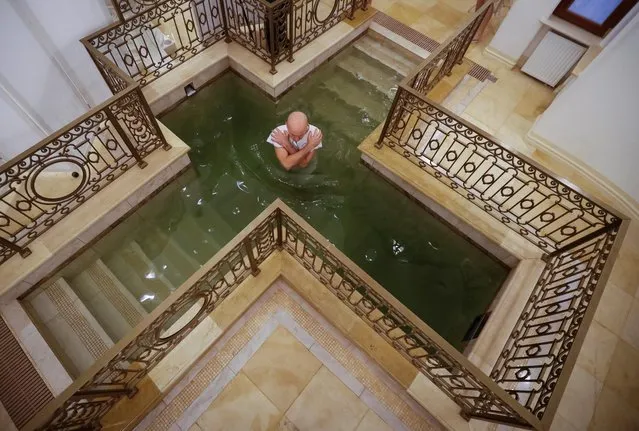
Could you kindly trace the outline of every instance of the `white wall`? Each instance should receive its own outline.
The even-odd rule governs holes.
[[[572,154],[608,178],[637,201],[639,200],[639,16],[637,16],[603,51],[583,73],[567,88],[563,91],[539,119],[533,128],[532,132],[563,150]]]
[[[11,155],[19,154],[23,149],[32,145],[47,136],[46,131],[42,129],[20,109],[8,94],[0,89],[0,165],[8,160]]]
[[[548,18],[552,13],[560,0],[516,0],[509,11],[489,45],[489,49],[495,50],[500,54],[506,57],[513,62],[516,62],[534,38],[542,26],[540,19]]]
[[[0,157],[6,160],[21,152],[42,138],[67,124],[111,95],[92,62],[80,43],[79,39],[111,22],[111,17],[102,0],[0,0],[0,82],[2,125],[9,123],[10,127],[0,129]]]

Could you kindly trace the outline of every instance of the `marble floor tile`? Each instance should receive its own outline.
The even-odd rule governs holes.
[[[639,429],[639,411],[630,406],[625,398],[619,395],[607,387],[604,387],[601,393],[599,403],[597,404],[589,430],[592,431],[635,431]]]
[[[608,374],[605,383],[607,387],[620,395],[629,404],[635,409],[639,410],[639,351],[621,339],[617,345],[613,355]]]
[[[453,7],[449,6],[443,2],[438,2],[437,4],[428,9],[427,14],[432,17],[438,21],[450,27],[455,28],[462,24],[462,23],[466,14]]]
[[[602,383],[606,378],[619,337],[607,329],[597,322],[593,322],[589,328],[576,363]]]
[[[625,241],[622,249],[614,263],[614,266],[608,282],[613,284],[627,293],[632,296],[636,295],[639,288],[639,269],[637,266],[637,262],[639,261],[639,257],[626,250],[626,245],[628,241]]]
[[[515,108],[514,112],[529,120],[534,121],[540,114],[544,112],[554,99],[554,94],[551,88],[540,84],[534,83],[525,92],[521,100]]]
[[[427,14],[421,16],[409,26],[421,33],[441,43],[449,36],[451,35],[454,29],[444,24]]]
[[[387,424],[376,414],[370,409],[365,415],[357,427],[355,431],[393,431],[393,429]]]
[[[494,131],[498,130],[506,121],[512,112],[517,101],[499,99],[490,95],[484,90],[469,104],[464,113],[478,120],[482,123],[488,126]],[[485,88],[491,88],[494,86],[488,86]]]
[[[571,423],[562,416],[556,413],[554,417],[549,431],[580,431],[574,427]]]
[[[321,364],[288,330],[280,325],[275,331],[264,343],[251,359],[244,366],[243,371],[250,380],[261,390],[280,411],[286,411],[319,369]]]
[[[622,339],[634,347],[634,348],[639,350],[639,300],[635,298],[631,307],[623,329],[621,335]]]
[[[278,423],[282,414],[271,402],[244,374],[240,372],[204,413],[200,416],[196,422],[201,429],[209,431],[221,430],[270,430]]]
[[[397,2],[388,8],[385,12],[388,15],[409,26],[419,19],[423,14],[420,10],[416,8],[401,2]]]
[[[583,430],[587,429],[597,403],[598,398],[603,386],[603,383],[597,381],[594,377],[579,366],[575,366],[558,408],[558,413],[568,420],[574,426],[579,430]]]
[[[311,431],[317,430],[350,431],[355,429],[368,410],[367,406],[333,374],[327,368],[322,367],[293,404],[286,415],[299,429]]]
[[[605,288],[596,310],[594,319],[611,331],[616,334],[621,334],[627,317],[633,302],[632,296],[608,282]]]

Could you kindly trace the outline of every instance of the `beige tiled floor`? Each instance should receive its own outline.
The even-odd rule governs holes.
[[[551,431],[612,430],[639,430],[639,220],[633,220],[588,332],[574,371],[552,426]],[[595,181],[585,176],[571,165],[554,158],[530,143],[526,137],[535,120],[552,102],[554,95],[551,89],[485,54],[484,49],[497,27],[492,24],[479,44],[473,44],[467,54],[468,58],[492,71],[498,78],[496,83],[488,85],[475,97],[462,114],[463,118],[497,137],[506,145],[530,157],[602,201],[615,205],[614,198]],[[473,9],[474,0],[373,0],[373,6],[421,32],[441,42],[463,21],[464,12]]]
[[[136,429],[140,431],[168,429],[195,430],[339,430],[345,431],[406,430],[437,430],[441,427],[422,407],[411,399],[405,390],[360,350],[344,337],[282,279],[274,283],[210,349],[187,376],[178,384]]]

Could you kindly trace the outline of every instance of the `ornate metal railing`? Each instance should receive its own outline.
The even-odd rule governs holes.
[[[509,392],[548,426],[556,410],[582,342],[605,284],[605,280],[614,260],[611,256],[621,241],[620,226],[613,226],[597,233],[564,250],[557,251],[547,257],[547,264],[491,373],[491,377]]]
[[[585,194],[569,183],[560,179],[532,160],[507,147],[494,138],[428,98],[428,93],[460,62],[479,28],[489,17],[496,1],[492,0],[482,7],[453,35],[400,84],[377,145],[392,149],[536,246],[544,253],[546,267],[527,303],[491,374],[494,380],[540,420],[542,427],[549,427],[579,351],[625,230],[623,217]]]
[[[122,22],[113,24],[83,39],[85,46],[94,47],[89,52],[93,58],[98,51],[114,63],[129,76],[144,86],[188,60],[214,43],[225,37],[225,26],[223,22],[222,12],[217,0],[165,0],[160,2],[143,1],[135,4],[155,5],[127,18]]]
[[[18,252],[24,257],[30,254],[28,244],[112,182],[136,163],[142,168],[147,165],[143,158],[158,147],[169,148],[137,84],[106,59],[98,57],[99,68],[113,92],[114,96],[6,163],[0,167],[0,265]]]
[[[224,39],[228,42],[235,41],[270,64],[272,73],[276,73],[276,65],[285,60],[294,61],[293,54],[347,17],[353,18],[356,8],[366,8],[366,0],[336,0],[332,7],[318,0],[112,0],[120,21],[85,38],[84,43],[102,53],[143,86],[148,84],[174,68],[190,59],[217,41]]]
[[[259,266],[274,252],[283,251],[294,257],[336,296],[461,407],[465,416],[525,426],[537,426],[537,419],[520,405],[433,330],[422,322],[282,202],[278,199],[136,327],[131,335],[122,340],[32,420],[24,429],[69,430],[92,426],[99,430],[101,419],[122,397],[135,397],[138,383],[205,318],[250,275],[259,273]]]
[[[496,0],[489,1],[476,11],[473,16],[433,52],[411,73],[407,76],[403,82],[422,94],[427,94],[442,79],[446,76],[450,75],[454,66],[462,63],[465,54],[478,31],[484,22],[488,21],[492,15],[495,8]]]
[[[292,2],[288,0],[278,0],[270,3],[264,0],[220,0],[224,5],[224,9],[227,20],[228,39],[237,42],[270,64],[272,73],[276,72],[275,66],[286,59],[293,62],[293,47],[290,43],[291,25],[294,21],[290,20]]]
[[[439,180],[538,247],[549,252],[566,246],[578,239],[602,228],[619,222],[620,218],[566,183],[561,181],[529,159],[502,145],[461,118],[407,86],[400,85],[395,99],[393,108],[378,144],[391,148]]]

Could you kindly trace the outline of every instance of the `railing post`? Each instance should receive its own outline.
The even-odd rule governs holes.
[[[30,249],[27,247],[23,248],[15,244],[4,238],[0,237],[0,246],[7,248],[14,251],[14,252],[19,253],[22,258],[26,257],[30,255],[31,253]]]
[[[150,108],[148,104],[140,87],[136,88],[136,92],[142,106],[152,125],[155,129],[158,137],[163,143],[162,148],[166,151],[170,150],[172,147],[166,140],[153,113]]]
[[[274,8],[270,6],[266,7],[267,13],[267,21],[269,30],[267,43],[270,49],[270,61],[271,65],[270,74],[276,74],[277,72],[275,66],[277,62],[276,43],[275,23]]]
[[[251,242],[249,238],[245,238],[243,241],[245,251],[249,260],[249,262],[252,273],[253,276],[257,276],[260,272],[260,270],[258,266],[253,252],[253,248]]]
[[[355,14],[356,4],[357,0],[351,0],[351,6],[348,17],[349,20],[353,20],[355,16]]]
[[[226,10],[225,0],[219,0],[218,4],[221,12],[222,22],[224,28],[225,34],[225,42],[227,43],[231,43],[232,41],[231,35],[230,35],[228,23],[227,19]]]
[[[108,119],[116,130],[122,140],[127,147],[130,151],[137,162],[138,166],[142,169],[147,166],[147,162],[143,160],[138,151],[130,140],[128,136],[120,124],[117,118],[111,111],[111,107],[109,106],[105,108],[106,115]]]
[[[282,251],[283,247],[283,215],[282,210],[278,208],[276,211],[276,220],[277,232],[276,241],[278,250]]]
[[[293,53],[295,37],[295,19],[294,15],[295,7],[294,5],[295,1],[293,0],[289,0],[289,20],[288,49],[289,52],[288,57],[288,62],[294,62]]]
[[[375,145],[376,148],[381,149],[383,146],[383,141],[390,126],[390,122],[391,122],[396,109],[402,90],[401,85],[397,89],[396,94],[391,106],[385,122],[379,138]]]
[[[120,22],[124,22],[125,19],[121,10],[120,9],[118,0],[111,0],[111,2],[112,6],[116,13]]]

